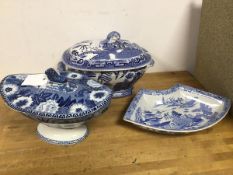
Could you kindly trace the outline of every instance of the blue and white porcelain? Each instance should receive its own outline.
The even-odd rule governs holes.
[[[67,71],[78,72],[84,74],[93,79],[101,83],[110,87],[114,92],[112,97],[122,97],[127,96],[132,94],[133,85],[144,73],[148,67],[153,66],[154,62],[150,54],[146,50],[134,43],[130,43],[130,42],[126,40],[122,40],[118,32],[113,31],[107,35],[106,39],[97,41],[93,41],[89,40],[78,43],[73,46],[65,51],[63,55],[62,62],[59,62],[58,67],[59,71],[69,70]]]
[[[41,122],[38,126],[37,131],[40,137],[50,143],[61,144],[72,144],[80,142],[87,136],[88,132],[86,125],[84,123],[88,120],[99,115],[108,108],[112,97],[112,90],[106,86],[99,83],[81,74],[69,72],[63,72],[59,74],[54,69],[49,69],[43,74],[24,74],[10,75],[4,78],[1,83],[0,88],[1,95],[8,106],[13,109]]]
[[[224,97],[220,96],[184,85],[178,84],[173,87],[167,90],[148,90],[144,89],[140,90],[136,96],[131,103],[124,117],[124,121],[132,123],[140,127],[157,132],[162,132],[171,134],[184,133],[190,133],[200,131],[212,127],[223,119],[229,111],[231,104],[230,100]]]

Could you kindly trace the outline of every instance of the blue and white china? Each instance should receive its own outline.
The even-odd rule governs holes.
[[[131,103],[124,117],[124,121],[132,123],[143,128],[157,132],[162,132],[170,134],[185,133],[190,133],[200,131],[212,127],[223,119],[229,111],[231,104],[230,100],[224,97],[220,96],[184,85],[178,84],[173,87],[167,90],[148,90],[144,89],[140,90]]]
[[[93,79],[101,83],[110,87],[114,92],[112,97],[122,97],[127,96],[132,94],[133,85],[144,73],[148,67],[153,66],[154,62],[150,54],[146,50],[134,43],[130,43],[130,42],[126,40],[122,40],[118,32],[113,31],[107,35],[106,39],[97,41],[93,41],[89,40],[78,43],[73,46],[65,51],[63,55],[62,62],[59,62],[58,69],[61,71],[69,70],[67,71],[78,72],[84,74]]]
[[[37,132],[42,139],[50,143],[59,144],[73,144],[81,141],[88,135],[88,129],[84,123],[88,120],[99,115],[108,108],[112,97],[112,90],[106,86],[99,83],[81,74],[70,72],[63,72],[59,74],[54,70],[50,68],[45,73],[39,74],[24,74],[10,75],[4,78],[1,83],[0,88],[1,95],[8,106],[13,109],[24,114],[30,118],[35,119],[41,122],[37,128]]]

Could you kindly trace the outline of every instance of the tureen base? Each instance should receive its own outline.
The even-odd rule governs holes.
[[[116,91],[113,92],[113,98],[117,98],[124,97],[132,95],[132,90],[133,88],[132,87],[127,89]]]
[[[74,144],[78,143],[82,141],[86,138],[88,134],[88,130],[86,126],[82,123],[70,124],[51,124],[39,123],[37,127],[37,132],[40,138],[45,141],[52,144],[56,144],[67,145]]]

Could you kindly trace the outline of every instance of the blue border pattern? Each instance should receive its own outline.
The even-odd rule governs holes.
[[[64,52],[62,58],[64,64],[68,65],[72,68],[82,70],[102,71],[105,70],[111,71],[120,70],[126,70],[138,68],[153,64],[154,61],[152,60],[151,56],[148,51],[134,43],[129,42],[128,40],[124,40],[120,38],[120,34],[114,30],[108,34],[106,39],[98,41],[94,41],[88,40],[80,42],[71,47]]]
[[[50,144],[61,145],[71,145],[80,143],[89,135],[89,131],[90,130],[86,129],[86,132],[82,138],[81,136],[81,138],[69,141],[61,141],[50,139],[46,137],[45,137],[38,132],[40,131],[37,131],[37,134],[41,139],[42,140]]]
[[[101,71],[106,70],[104,71],[109,71],[124,70],[137,69],[148,65],[153,64],[154,61],[150,61],[152,60],[151,56],[147,53],[144,53],[140,55],[133,57],[127,60],[122,59],[116,60],[99,60],[92,62],[94,61],[87,60],[83,60],[81,64],[76,61],[72,61],[75,60],[73,56],[69,53],[69,49],[65,51],[63,55],[62,60],[65,65],[67,65],[72,68],[82,70]]]
[[[3,89],[4,85],[8,85],[8,84],[4,82],[9,78],[9,79],[13,77],[24,77],[21,79],[15,79],[16,84],[19,91],[21,84],[25,78],[28,74],[13,74],[15,75],[10,75],[6,77],[1,81],[0,86],[0,93],[6,104],[12,109],[25,114],[27,116],[34,119],[37,119],[46,123],[70,123],[84,121],[89,119],[95,116],[94,114],[96,113],[100,113],[108,108],[109,105],[111,101],[112,95],[112,90],[110,90],[107,86],[101,85],[95,83],[91,83],[94,85],[98,85],[100,90],[105,89],[108,94],[105,99],[104,99],[100,102],[96,102],[95,106],[86,110],[76,113],[63,114],[55,113],[41,112],[33,110],[34,109],[26,108],[24,109],[16,105],[13,105],[12,102],[9,97]],[[91,80],[84,76],[79,80],[76,80],[81,82],[79,83],[86,82],[89,80]],[[67,77],[70,74],[75,74],[77,73],[68,73]],[[50,90],[50,94],[54,91]],[[98,87],[97,90],[98,92]]]
[[[230,99],[208,92],[198,89],[188,86],[180,84],[178,84],[166,90],[153,90],[141,89],[138,93],[134,98],[128,108],[125,114],[123,120],[132,123],[140,127],[150,130],[158,132],[169,133],[169,134],[186,133],[194,132],[206,129],[216,124],[224,118],[229,110],[231,106],[231,102]],[[141,98],[144,94],[149,95],[167,95],[171,93],[173,93],[179,90],[180,89],[190,93],[194,93],[214,99],[222,101],[224,103],[224,107],[222,112],[217,114],[217,116],[215,116],[217,120],[205,127],[196,129],[197,130],[175,130],[163,129],[159,127],[155,127],[151,126],[141,123],[138,121],[131,120],[131,117],[137,108],[139,102]]]

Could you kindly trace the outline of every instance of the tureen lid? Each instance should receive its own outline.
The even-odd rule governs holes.
[[[63,72],[59,75],[52,69],[48,69],[45,74],[25,74],[9,75],[3,79],[0,85],[0,91],[3,98],[7,105],[16,110],[24,113],[34,118],[53,119],[60,119],[63,121],[67,119],[78,119],[81,121],[86,120],[90,115],[95,113],[102,109],[106,108],[109,104],[112,96],[112,91],[108,87],[77,73]]]
[[[99,41],[93,41],[89,40],[78,43],[73,46],[65,51],[63,55],[63,62],[69,67],[76,69],[93,71],[98,70],[104,71],[105,70],[125,70],[138,68],[143,67],[151,63],[152,60],[150,54],[146,50],[134,43],[130,43],[129,41],[121,39],[120,34],[117,32],[113,31],[107,35],[107,39]]]

